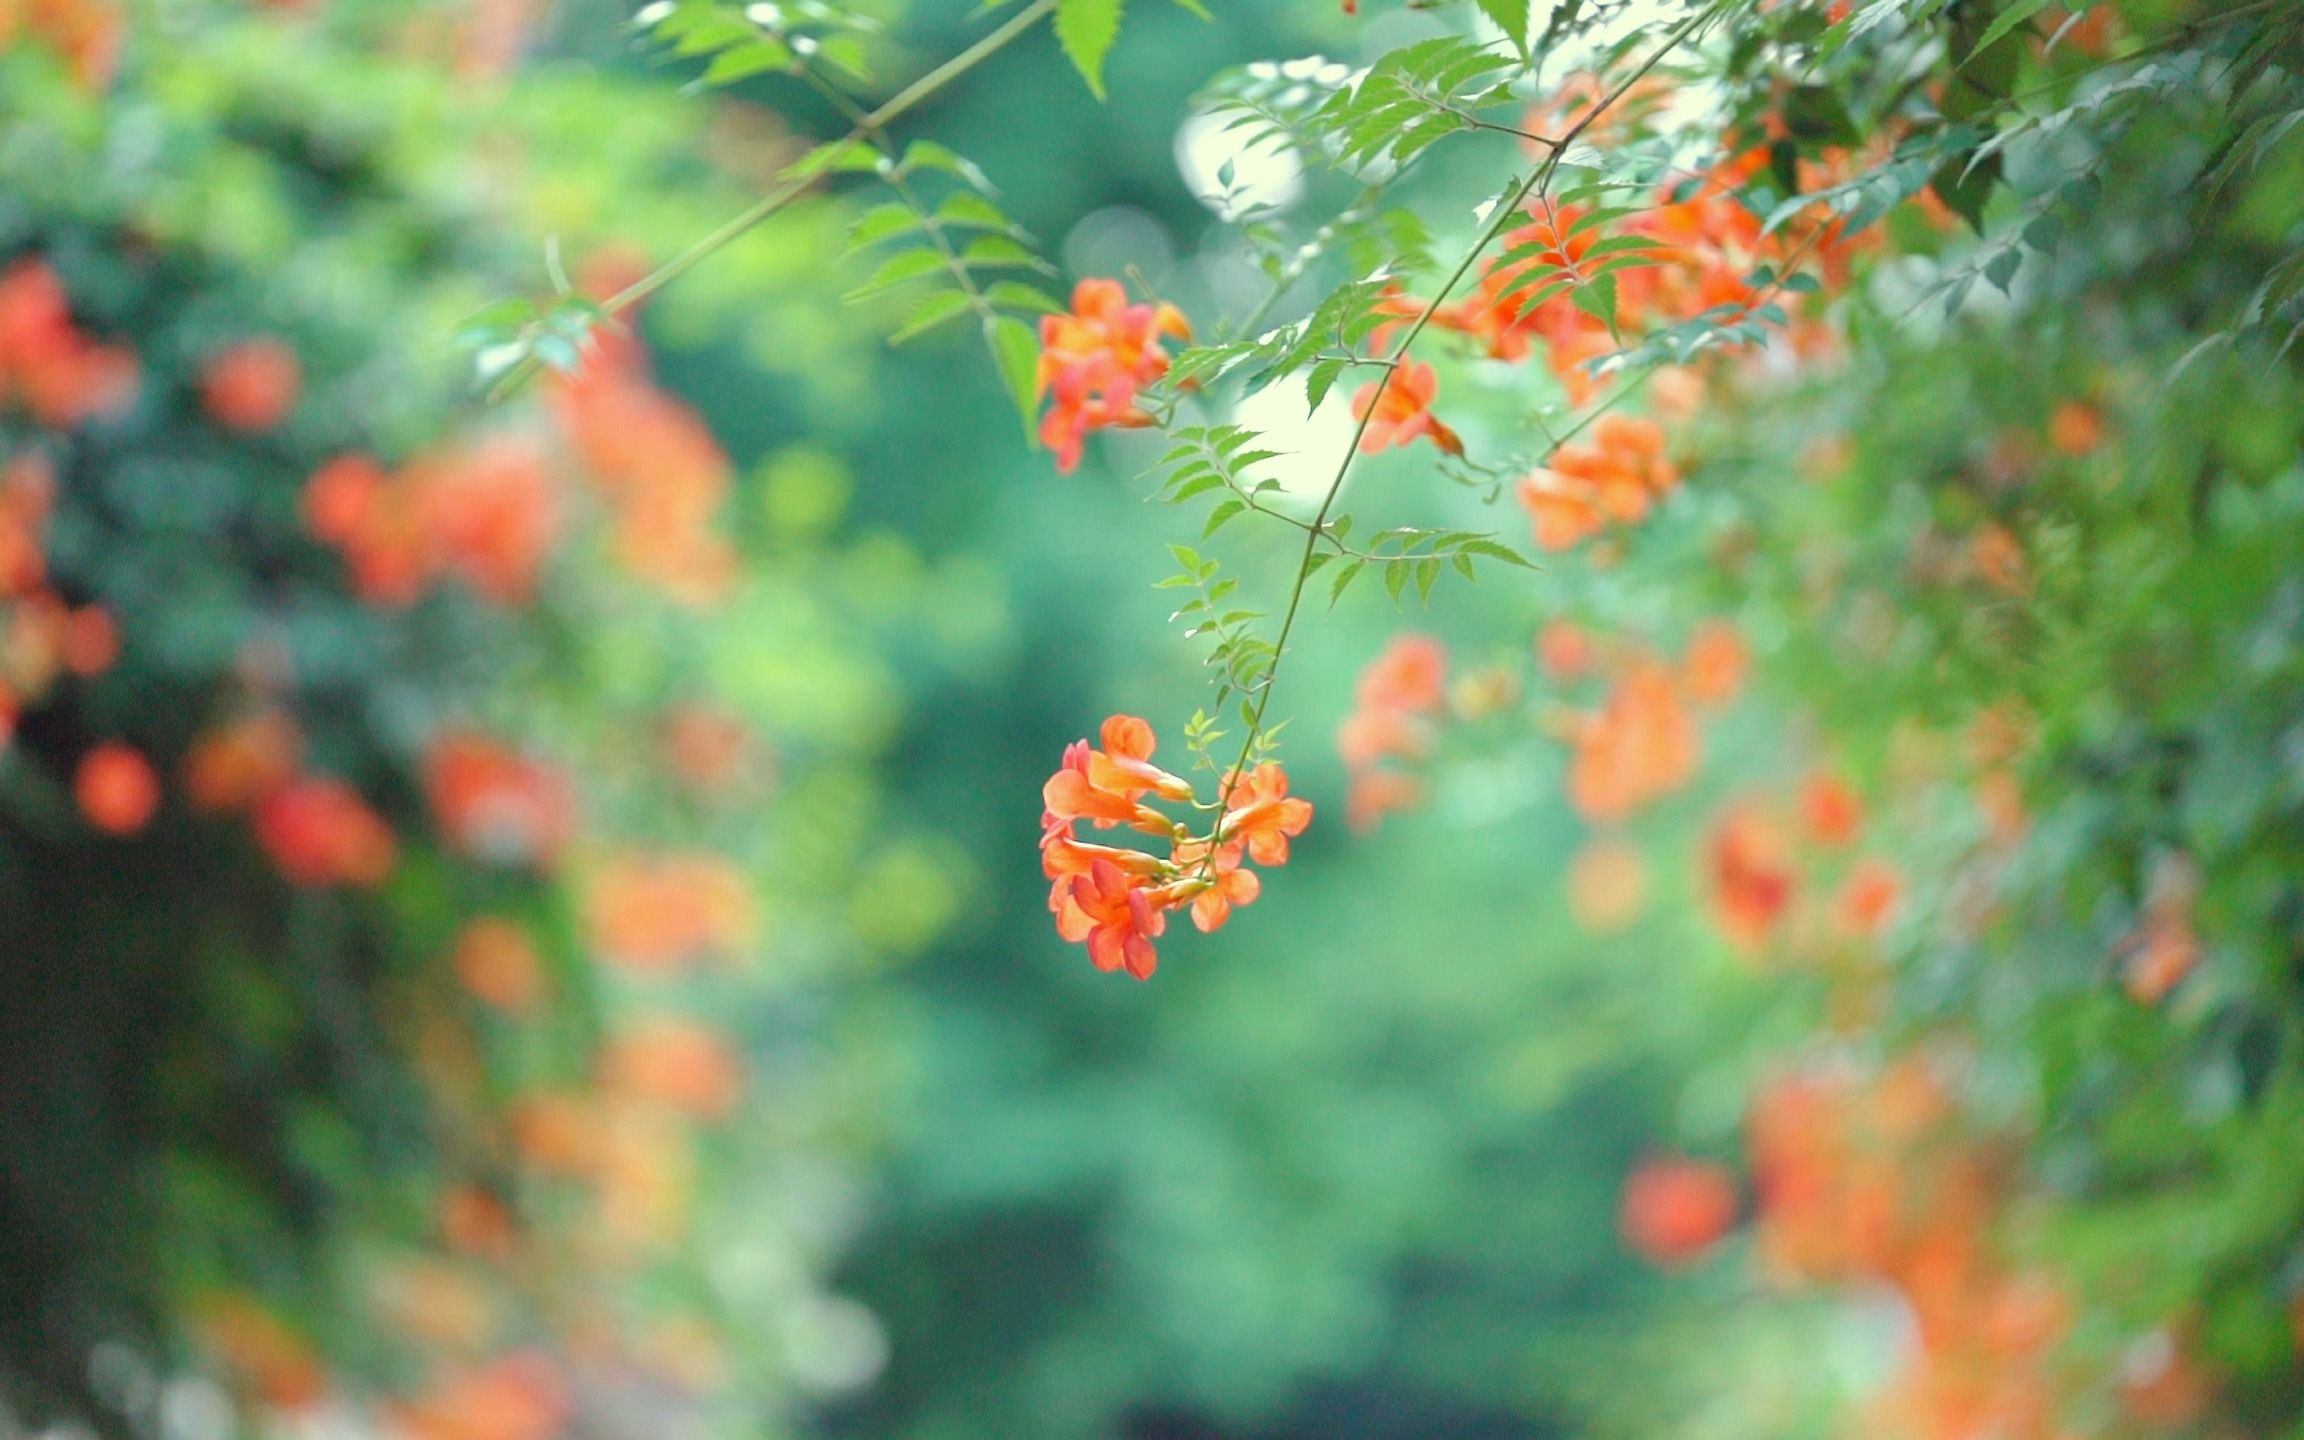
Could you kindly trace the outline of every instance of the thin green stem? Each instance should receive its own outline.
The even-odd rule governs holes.
[[[1011,44],[1054,11],[1059,0],[1035,0],[972,45],[909,84],[860,119],[845,135],[824,145],[754,203],[690,246],[687,250],[604,301],[601,312],[609,318],[629,309],[689,272],[802,196],[838,159]],[[533,376],[541,362],[530,356],[508,371],[491,392],[492,398],[503,398]]]
[[[1218,809],[1229,810],[1232,793],[1243,778],[1264,729],[1265,716],[1313,568],[1311,564],[1330,515],[1360,451],[1385,386],[1391,384],[1412,346],[1488,248],[1509,228],[1533,194],[1546,193],[1567,149],[1592,125],[1711,16],[1715,7],[1707,5],[1677,26],[1662,45],[1579,120],[1548,146],[1549,153],[1497,208],[1480,235],[1392,347],[1382,363],[1389,373],[1378,384],[1378,393],[1358,419],[1342,459],[1309,526],[1269,662],[1260,677],[1240,755],[1225,778]]]

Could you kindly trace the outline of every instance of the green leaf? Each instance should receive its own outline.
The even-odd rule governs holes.
[[[1037,382],[1039,348],[1033,327],[1012,316],[1001,315],[987,318],[984,323],[985,339],[995,358],[1003,378],[1016,405],[1027,435],[1031,434],[1039,405]]]
[[[1313,367],[1307,379],[1308,410],[1317,410],[1328,393],[1349,362],[1333,358],[1319,362]]]
[[[943,225],[970,226],[1004,231],[1011,228],[1013,222],[996,206],[982,196],[970,191],[955,191],[938,205],[934,218]]]
[[[1033,285],[1013,280],[1001,280],[990,285],[984,293],[989,304],[999,308],[1021,310],[1036,313],[1063,313],[1064,307],[1053,298]]]
[[[819,39],[817,54],[822,61],[857,81],[870,83],[872,76],[867,50],[861,37],[853,35],[829,35]]]
[[[2011,282],[2021,266],[2022,252],[2013,245],[1998,252],[1984,266],[1984,277],[2004,294],[2008,293]]]
[[[1230,499],[1216,506],[1209,516],[1202,533],[1202,538],[1205,539],[1215,534],[1218,529],[1243,512],[1247,507],[1243,501],[1236,499]]]
[[[988,191],[992,189],[988,176],[973,162],[944,145],[928,140],[918,140],[908,145],[896,170],[901,177],[922,170],[939,171],[957,176],[979,190]]]
[[[1618,328],[1618,296],[1617,283],[1613,274],[1605,274],[1593,282],[1576,287],[1571,298],[1579,309],[1601,321],[1614,335]]]
[[[902,326],[890,336],[890,344],[901,344],[967,312],[971,307],[969,296],[957,290],[942,290],[925,297]]]
[[[698,83],[708,87],[725,86],[761,73],[790,69],[794,60],[792,52],[781,43],[763,39],[722,51],[705,70]]]
[[[1525,55],[1528,49],[1528,39],[1530,0],[1478,0],[1479,7],[1511,40],[1516,49]]]
[[[915,212],[903,204],[891,202],[866,211],[851,225],[848,234],[849,247],[851,251],[918,229],[920,222]]]
[[[844,298],[853,301],[939,272],[945,267],[942,257],[934,251],[925,249],[909,249],[890,256],[863,284],[848,292]]]
[[[1786,98],[1783,107],[1785,124],[1793,137],[1802,141],[1828,145],[1852,145],[1861,138],[1860,130],[1834,91],[1822,86],[1803,86],[1793,90]]]
[[[1102,75],[1106,59],[1118,36],[1125,0],[1059,0],[1053,23],[1060,45],[1099,101],[1107,97]]]
[[[2046,6],[2048,0],[2009,0],[2008,4],[1993,20],[1960,63],[1964,64],[2027,21]]]
[[[981,235],[968,243],[961,255],[963,262],[973,266],[1014,266],[1040,268],[1043,263],[1029,248],[1004,235]]]
[[[1965,167],[1957,158],[1939,167],[1931,178],[1930,186],[1947,206],[1967,221],[1977,233],[1982,233],[1985,208],[2002,174],[1999,154],[1992,154],[1980,162]]]
[[[814,147],[784,170],[780,178],[787,180],[803,179],[826,173],[884,173],[893,163],[881,152],[847,136]]]
[[[1462,554],[1474,554],[1503,561],[1520,568],[1533,569],[1534,565],[1516,551],[1486,536],[1480,536],[1465,540],[1458,551]]]

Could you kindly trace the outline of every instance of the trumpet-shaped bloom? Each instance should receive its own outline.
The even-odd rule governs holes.
[[[1083,820],[1102,828],[1126,824],[1154,834],[1169,834],[1174,824],[1142,800],[1147,794],[1174,801],[1190,800],[1194,792],[1190,783],[1149,763],[1156,744],[1150,724],[1136,717],[1117,715],[1108,718],[1100,732],[1101,750],[1079,741],[1066,749],[1061,768],[1043,784],[1044,834]]]
[[[1040,426],[1040,440],[1054,453],[1060,473],[1071,473],[1079,464],[1086,434],[1100,428],[1141,426],[1152,422],[1136,404],[1137,391],[1166,375],[1170,361],[1161,338],[1190,339],[1190,328],[1179,310],[1169,304],[1130,303],[1118,280],[1089,278],[1076,285],[1071,312],[1041,318],[1041,349],[1036,378],[1038,396],[1053,401]]]
[[[1096,967],[1148,979],[1158,962],[1152,942],[1163,933],[1169,910],[1189,909],[1195,926],[1205,932],[1222,927],[1235,909],[1259,898],[1262,880],[1245,863],[1285,864],[1290,838],[1303,832],[1313,814],[1310,802],[1288,795],[1286,775],[1275,762],[1227,776],[1219,791],[1225,811],[1213,829],[1201,834],[1161,812],[1150,801],[1198,805],[1192,784],[1149,763],[1156,744],[1150,725],[1134,716],[1114,715],[1100,729],[1101,749],[1079,740],[1067,749],[1063,767],[1043,786],[1041,861],[1050,885],[1048,907],[1064,940],[1085,944]],[[1083,820],[1102,827],[1125,825],[1166,841],[1159,851],[1148,851],[1081,841],[1074,829]]]
[[[1455,432],[1430,412],[1437,390],[1437,379],[1431,365],[1403,360],[1382,383],[1362,386],[1353,401],[1353,414],[1367,421],[1359,443],[1360,452],[1373,454],[1395,446],[1404,446],[1420,438],[1428,438],[1447,455],[1462,456],[1463,444]]]
[[[1245,776],[1238,777],[1230,792],[1229,809],[1218,831],[1225,840],[1243,843],[1250,858],[1260,865],[1284,865],[1289,857],[1289,841],[1309,827],[1313,812],[1312,802],[1288,795],[1289,783],[1284,770],[1277,762],[1266,762]]]
[[[1085,942],[1092,963],[1101,971],[1124,970],[1138,980],[1149,979],[1157,967],[1157,955],[1151,942],[1165,931],[1165,916],[1153,903],[1140,877],[1133,876],[1108,860],[1094,860],[1087,873],[1070,877],[1056,912],[1058,932],[1068,941]]]
[[[1242,848],[1237,844],[1219,845],[1212,851],[1204,841],[1178,845],[1174,857],[1175,867],[1191,877],[1170,891],[1179,899],[1189,892],[1191,918],[1196,928],[1207,934],[1223,927],[1234,908],[1250,904],[1261,895],[1261,878],[1243,865]]]

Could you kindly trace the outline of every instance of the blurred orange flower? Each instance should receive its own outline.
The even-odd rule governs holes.
[[[436,737],[425,755],[423,769],[426,794],[448,842],[477,859],[547,869],[554,865],[576,829],[574,789],[558,771],[476,731],[450,730]]]
[[[526,932],[511,920],[490,916],[473,920],[458,934],[453,951],[453,965],[459,980],[474,997],[504,1013],[517,1016],[533,1012],[548,990],[543,964]]]
[[[1583,929],[1592,934],[1619,933],[1638,919],[1648,895],[1648,866],[1639,848],[1620,839],[1602,838],[1589,841],[1576,854],[1568,870],[1568,897],[1570,914]]]
[[[265,795],[253,812],[256,836],[283,876],[298,885],[375,887],[387,878],[397,857],[397,845],[391,830],[349,785],[328,777],[304,777]]]
[[[0,273],[0,405],[15,397],[44,427],[65,429],[123,408],[134,399],[140,367],[132,350],[95,343],[73,323],[64,286],[53,270],[39,259],[24,259]]]
[[[1690,640],[1683,662],[1684,684],[1689,697],[1700,704],[1723,705],[1732,702],[1742,691],[1750,663],[1749,650],[1740,632],[1730,622],[1713,620],[1699,625]]]
[[[389,1409],[387,1417],[392,1427],[409,1440],[553,1440],[566,1426],[573,1408],[566,1381],[558,1367],[540,1352],[523,1352],[440,1378],[423,1397]]]
[[[1618,681],[1599,713],[1582,716],[1575,723],[1567,795],[1579,814],[1593,822],[1618,822],[1686,784],[1696,771],[1700,746],[1698,729],[1671,671],[1659,662],[1645,658],[1632,664]]]
[[[2087,455],[2101,446],[2104,436],[2104,421],[2100,411],[2087,403],[2075,400],[2062,402],[2051,412],[2048,429],[2050,444],[2065,454],[2073,456]]]
[[[120,742],[102,742],[87,752],[81,759],[74,780],[74,793],[82,814],[95,828],[116,836],[127,836],[143,829],[157,809],[161,798],[160,783],[153,767],[140,751]]]
[[[1864,816],[1862,801],[1847,783],[1832,771],[1820,769],[1810,773],[1801,784],[1799,806],[1803,828],[1808,839],[1819,845],[1835,847],[1850,843],[1861,829]]]
[[[1877,934],[1892,917],[1902,897],[1902,878],[1894,867],[1880,859],[1864,859],[1855,865],[1843,882],[1833,908],[1834,925],[1843,935],[1860,938]]]
[[[1611,525],[1636,523],[1647,515],[1653,503],[1678,486],[1679,471],[1666,454],[1666,441],[1660,426],[1650,419],[1609,411],[1594,424],[1591,440],[1573,440],[1556,448],[1547,467],[1537,469],[1520,481],[1517,494],[1532,520],[1535,545],[1548,552],[1568,549]]]
[[[1715,923],[1731,944],[1744,951],[1756,951],[1767,943],[1792,900],[1798,883],[1789,836],[1773,813],[1750,801],[1731,806],[1716,820],[1706,849]]]
[[[1446,455],[1461,456],[1464,448],[1457,434],[1430,412],[1438,381],[1431,365],[1403,359],[1381,384],[1372,383],[1361,387],[1352,401],[1355,418],[1367,420],[1358,445],[1361,453],[1376,453],[1395,446],[1404,446],[1420,438],[1427,438]]]
[[[1072,473],[1081,461],[1085,436],[1093,430],[1111,427],[1133,428],[1150,423],[1151,417],[1136,406],[1137,391],[1166,375],[1170,360],[1160,342],[1163,336],[1188,341],[1191,331],[1181,312],[1166,304],[1130,304],[1119,281],[1090,277],[1076,284],[1069,313],[1043,316],[1040,322],[1041,353],[1036,372],[1037,395],[1051,403],[1040,425],[1040,441],[1053,452],[1059,473]]]
[[[1573,621],[1556,618],[1546,622],[1539,632],[1535,648],[1538,661],[1547,674],[1556,680],[1574,681],[1589,673],[1596,662],[1595,646],[1588,632]]]
[[[707,957],[731,955],[750,943],[756,918],[751,889],[742,872],[730,861],[706,853],[654,856],[629,855],[609,858],[593,873],[586,886],[586,911],[592,943],[605,961],[637,971],[660,973],[683,969]]]
[[[209,730],[194,742],[183,761],[182,774],[188,798],[195,809],[207,812],[242,811],[294,779],[302,751],[302,737],[295,723],[283,712],[267,709]]]
[[[1717,1164],[1676,1156],[1647,1159],[1626,1180],[1619,1207],[1619,1229],[1628,1247],[1661,1267],[1679,1269],[1700,1260],[1734,1225],[1738,1207],[1737,1187],[1731,1173]]]
[[[724,1038],[705,1025],[690,1019],[670,1016],[651,1019],[611,1042],[602,1057],[602,1085],[612,1093],[708,1120],[724,1119],[742,1098],[744,1069]]]
[[[292,1411],[309,1408],[326,1398],[330,1381],[315,1350],[305,1338],[252,1298],[233,1292],[216,1292],[195,1299],[188,1308],[194,1333],[236,1379],[263,1403],[276,1409]]]
[[[294,409],[302,390],[302,369],[294,349],[278,339],[260,338],[235,343],[210,355],[202,365],[199,381],[203,405],[210,418],[227,430],[253,434],[269,431],[283,423]]]
[[[108,671],[119,658],[121,641],[117,625],[110,613],[100,605],[88,605],[69,612],[59,638],[59,658],[64,668],[81,677],[94,677]]]

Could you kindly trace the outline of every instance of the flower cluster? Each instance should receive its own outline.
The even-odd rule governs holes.
[[[596,334],[580,368],[554,386],[553,413],[609,518],[616,558],[628,571],[685,603],[705,605],[723,598],[735,578],[737,555],[715,525],[734,483],[729,457],[695,410],[656,384],[639,340],[629,335]]]
[[[135,398],[141,368],[133,350],[97,341],[74,322],[63,283],[53,269],[40,259],[23,259],[0,274],[0,407],[19,406],[39,425],[62,430],[123,408]]]
[[[1679,471],[1667,454],[1664,432],[1654,419],[1613,412],[1602,415],[1593,426],[1591,439],[1563,443],[1553,452],[1548,466],[1534,470],[1519,482],[1516,495],[1530,516],[1535,545],[1546,552],[1567,550],[1613,525],[1633,525],[1678,484]]]
[[[1044,784],[1041,853],[1058,931],[1067,941],[1085,944],[1092,963],[1102,971],[1124,970],[1139,980],[1149,979],[1158,964],[1153,942],[1164,932],[1167,912],[1188,906],[1194,926],[1205,932],[1222,927],[1233,909],[1257,899],[1262,881],[1246,862],[1270,867],[1287,863],[1291,841],[1311,824],[1312,803],[1291,795],[1283,767],[1273,761],[1224,776],[1215,803],[1202,806],[1192,783],[1150,763],[1157,742],[1148,722],[1114,714],[1100,728],[1101,749],[1081,740],[1068,747],[1061,768]],[[1084,821],[1098,830],[1124,827],[1168,842],[1168,854],[1080,841],[1075,828]],[[1208,833],[1197,834],[1150,803],[1153,799],[1205,809],[1218,817]]]
[[[313,474],[303,496],[306,529],[342,552],[356,594],[371,604],[391,608],[408,606],[436,581],[452,577],[495,604],[516,605],[529,601],[558,533],[558,505],[542,451],[523,439],[503,436],[429,453],[390,473],[366,455],[350,454],[331,460]]]
[[[1903,899],[1903,876],[1888,861],[1874,856],[1849,856],[1863,828],[1863,805],[1845,781],[1830,770],[1817,770],[1802,781],[1794,804],[1787,806],[1753,794],[1733,799],[1715,818],[1705,845],[1703,869],[1717,930],[1735,951],[1755,955],[1788,937],[1795,957],[1845,953],[1846,946],[1878,936],[1895,916]]]
[[[93,678],[111,669],[121,651],[120,631],[110,612],[99,605],[72,606],[49,583],[45,544],[54,493],[54,471],[40,454],[28,452],[11,460],[0,460],[0,746],[12,736],[20,708],[44,697],[61,677]]]
[[[603,961],[635,973],[664,974],[685,970],[704,958],[733,956],[752,940],[757,920],[751,888],[740,869],[721,856],[700,853],[622,854],[609,857],[591,874],[586,890],[586,913],[592,946]]]
[[[1717,622],[1697,628],[1679,663],[1641,647],[1581,640],[1590,652],[1575,656],[1580,673],[1601,674],[1610,684],[1597,709],[1564,710],[1553,717],[1552,727],[1571,748],[1566,787],[1570,803],[1584,819],[1597,825],[1615,826],[1686,786],[1696,774],[1702,748],[1696,708],[1729,705],[1741,690],[1744,649],[1734,629]],[[1555,651],[1568,644],[1560,634],[1548,632],[1546,639]]]
[[[1865,1433],[1925,1440],[1962,1440],[1982,1436],[2045,1440],[2069,1434],[2059,1419],[2068,1382],[2058,1347],[2072,1321],[2071,1304],[2051,1275],[2012,1265],[1993,1242],[1999,1216],[2008,1203],[2006,1172],[1989,1137],[1976,1136],[1940,1066],[1925,1055],[1908,1055],[1869,1075],[1822,1067],[1794,1073],[1771,1083],[1751,1106],[1747,1134],[1758,1199],[1757,1241],[1761,1261],[1779,1282],[1891,1286],[1914,1321],[1904,1372],[1873,1401]]]
[[[1053,452],[1059,471],[1069,473],[1078,467],[1086,434],[1098,428],[1138,428],[1153,422],[1136,404],[1137,392],[1166,375],[1170,360],[1161,343],[1162,336],[1188,341],[1191,329],[1182,314],[1170,304],[1131,303],[1117,280],[1092,278],[1077,283],[1069,313],[1041,317],[1037,393],[1051,402],[1040,428],[1040,441]]]
[[[1347,818],[1354,829],[1368,829],[1384,814],[1415,805],[1423,795],[1422,781],[1412,770],[1400,769],[1389,762],[1422,762],[1430,752],[1435,724],[1446,704],[1447,654],[1438,640],[1419,634],[1402,634],[1362,672],[1356,690],[1356,707],[1338,730],[1337,748],[1351,776]]]
[[[1653,329],[1698,320],[1737,321],[1778,300],[1784,276],[1800,271],[1805,289],[1828,291],[1845,285],[1854,246],[1837,216],[1804,212],[1771,233],[1740,193],[1768,162],[1764,147],[1728,157],[1709,169],[1675,176],[1659,186],[1650,205],[1631,214],[1539,199],[1528,210],[1525,223],[1508,230],[1463,297],[1437,306],[1394,289],[1378,303],[1385,320],[1371,335],[1378,348],[1429,308],[1431,327],[1465,337],[1486,358],[1515,364],[1541,357],[1573,407],[1598,401],[1611,377],[1596,365]],[[1643,516],[1679,480],[1655,421],[1609,414],[1598,420],[1592,440],[1568,442],[1517,487],[1541,548],[1560,551]],[[1425,438],[1451,456],[1463,453],[1460,437],[1432,413],[1438,384],[1429,365],[1403,359],[1381,384],[1364,385],[1354,399],[1355,415],[1366,420],[1361,448],[1373,452]],[[1577,75],[1543,113],[1543,124],[1563,125],[1606,92],[1594,77]],[[1622,97],[1603,123],[1622,129],[1665,99],[1659,82],[1649,78]],[[1689,405],[1705,385],[1695,371],[1673,370],[1659,377],[1655,408]],[[1838,156],[1807,165],[1802,191],[1824,188],[1853,167],[1854,156]],[[1813,345],[1814,319],[1786,321],[1796,343]]]

